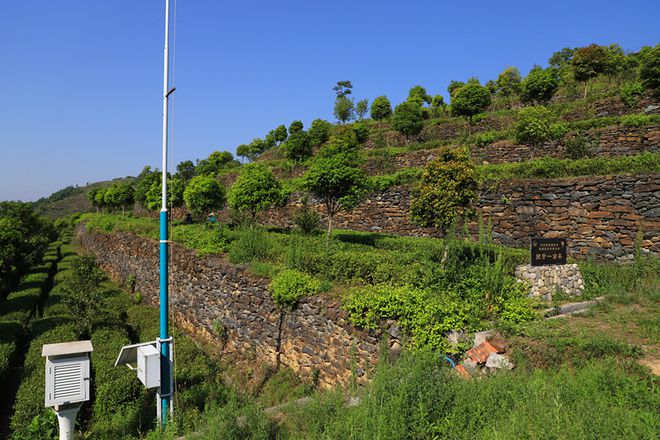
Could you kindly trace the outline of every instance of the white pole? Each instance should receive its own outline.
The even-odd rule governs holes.
[[[80,408],[80,405],[71,408],[55,410],[58,420],[59,428],[59,440],[73,440],[74,436],[75,422],[77,414]]]
[[[167,211],[167,158],[168,136],[168,98],[169,76],[169,0],[165,0],[165,30],[164,53],[163,86],[163,106],[162,135],[162,211]]]

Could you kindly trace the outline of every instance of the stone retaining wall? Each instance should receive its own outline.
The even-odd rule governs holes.
[[[398,336],[399,330],[393,323],[388,333],[358,331],[349,324],[337,300],[320,296],[303,299],[294,311],[284,311],[275,304],[268,289],[268,281],[250,274],[243,267],[234,265],[217,256],[197,256],[194,251],[173,244],[170,271],[170,302],[174,321],[178,327],[195,339],[212,347],[223,355],[231,355],[238,361],[286,365],[306,378],[318,375],[319,385],[325,388],[337,383],[346,385],[353,376],[359,381],[366,380],[378,358],[381,341],[384,337],[392,350],[400,350],[400,342],[390,334]],[[159,251],[158,242],[127,233],[107,234],[87,231],[84,225],[78,225],[75,238],[77,244],[84,250],[95,254],[99,264],[116,283],[123,284],[130,274],[136,277],[136,291],[140,292],[147,303],[154,305],[159,304]]]
[[[528,265],[516,266],[515,275],[519,281],[526,282],[530,285],[530,297],[541,297],[547,301],[552,301],[552,295],[559,291],[570,296],[577,296],[583,293],[584,287],[584,280],[577,264],[567,264],[563,265],[534,266]]]
[[[532,237],[567,237],[569,255],[576,257],[592,256],[602,259],[631,258],[634,253],[637,234],[641,234],[641,248],[649,252],[660,253],[660,174],[632,176],[625,175],[545,180],[504,181],[495,187],[482,190],[477,206],[482,219],[482,226],[491,224],[493,241],[506,245],[527,248]],[[421,228],[409,222],[410,189],[407,185],[368,195],[363,202],[350,212],[337,214],[335,224],[337,228],[421,236],[441,236],[437,229]],[[267,211],[260,217],[263,223],[284,227],[292,226],[291,212],[300,204],[300,195],[294,194],[286,207]],[[466,225],[474,237],[478,237],[480,225],[477,220]],[[222,215],[225,219],[229,216],[226,211]]]
[[[592,156],[597,157],[601,156],[608,157],[636,155],[645,152],[652,152],[656,153],[660,151],[660,124],[636,128],[614,126],[601,129],[588,131],[586,135],[594,141]],[[478,164],[495,164],[527,161],[546,157],[567,158],[566,146],[557,142],[549,142],[539,145],[522,145],[516,144],[511,141],[504,140],[496,142],[480,148],[473,148],[471,154],[474,162]],[[438,149],[426,149],[407,152],[392,156],[378,154],[375,150],[367,161],[365,168],[368,174],[372,175],[392,173],[398,170],[410,167],[424,167],[428,162],[436,157]]]

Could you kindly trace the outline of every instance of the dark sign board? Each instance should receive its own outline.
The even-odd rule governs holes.
[[[567,254],[565,238],[532,238],[531,243],[531,266],[556,265],[561,265],[566,264]]]

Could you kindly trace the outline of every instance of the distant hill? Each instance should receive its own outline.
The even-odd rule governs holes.
[[[54,218],[70,216],[74,214],[87,212],[92,210],[92,206],[87,197],[87,195],[92,189],[109,187],[115,183],[128,183],[133,182],[136,178],[130,177],[118,178],[111,180],[92,183],[85,186],[69,186],[55,192],[49,196],[38,200],[34,202],[35,209],[41,214],[47,217]]]

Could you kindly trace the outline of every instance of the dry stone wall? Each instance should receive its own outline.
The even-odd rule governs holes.
[[[325,388],[337,383],[347,384],[353,376],[359,381],[366,380],[378,358],[381,341],[388,344],[394,352],[402,346],[397,338],[400,332],[394,324],[384,333],[359,331],[350,325],[338,301],[318,296],[303,299],[294,311],[284,311],[275,304],[268,289],[268,281],[250,274],[242,267],[231,264],[217,256],[196,256],[195,251],[173,244],[170,271],[170,302],[174,320],[178,327],[200,342],[207,344],[220,354],[233,356],[237,361],[264,363],[274,366],[279,364],[287,366],[305,377],[318,375],[319,385]],[[95,255],[100,265],[114,281],[123,284],[129,275],[135,276],[136,288],[149,304],[159,305],[159,249],[156,241],[125,233],[106,234],[87,230],[83,224],[76,229],[76,242],[82,249]]]
[[[632,176],[624,175],[547,180],[530,180],[504,181],[492,188],[483,189],[476,207],[481,217],[481,227],[490,226],[494,241],[509,246],[528,247],[531,237],[567,237],[569,255],[576,257],[595,257],[601,259],[630,259],[634,253],[637,234],[641,235],[641,248],[647,252],[660,253],[660,174]],[[397,186],[384,191],[371,194],[351,212],[337,214],[335,223],[337,228],[420,236],[441,236],[434,228],[421,228],[411,223],[408,217],[410,202],[410,186]],[[263,223],[284,227],[292,226],[291,212],[300,204],[300,195],[294,194],[286,207],[268,211],[260,217]],[[475,238],[479,235],[480,222],[476,220],[466,225]]]
[[[522,265],[516,267],[515,272],[516,277],[519,281],[527,283],[530,287],[530,297],[541,297],[545,300],[552,301],[552,297],[557,291],[570,296],[577,296],[583,293],[584,287],[584,281],[579,268],[577,264],[566,264],[564,265],[554,265],[540,266]]]
[[[660,152],[660,124],[638,128],[634,128],[614,126],[596,130],[591,130],[585,134],[594,141],[592,156],[610,157],[635,155],[645,152]],[[548,157],[565,158],[567,154],[565,145],[555,141],[537,145],[516,144],[511,141],[502,140],[480,148],[474,147],[471,153],[474,162],[478,164],[494,164],[520,162]],[[438,149],[424,149],[391,156],[373,151],[366,164],[365,168],[370,175],[384,174],[410,167],[423,167],[436,157]]]

